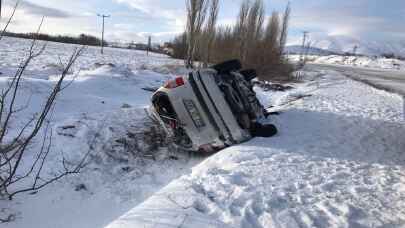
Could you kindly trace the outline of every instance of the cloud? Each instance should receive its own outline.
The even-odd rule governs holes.
[[[50,18],[67,18],[71,16],[68,12],[54,8],[47,7],[36,4],[29,1],[20,1],[19,8],[17,9],[23,10],[25,13],[36,16],[44,16]],[[6,3],[10,6],[14,6],[15,5],[15,1],[14,1]]]
[[[146,43],[150,35],[152,38],[152,42],[156,43],[160,43],[165,42],[169,40],[178,34],[177,32],[159,32],[155,33],[143,32],[135,32],[132,30],[115,30],[108,34],[107,39],[111,41],[126,42],[137,42]]]
[[[399,17],[401,9],[405,6],[405,4],[395,0],[390,5],[382,1],[366,0],[357,0],[355,1],[311,1],[306,5],[297,5],[293,10],[291,22],[291,27],[296,30],[308,30],[314,33],[323,33],[323,35],[341,35],[350,36],[364,40],[378,40],[397,39],[405,34],[405,29],[401,24],[402,19]]]
[[[170,40],[175,36],[179,34],[181,32],[176,31],[158,32],[143,32],[138,30],[137,32],[136,27],[137,26],[133,24],[123,23],[118,23],[113,25],[113,29],[111,30],[107,36],[107,39],[111,41],[132,42],[147,42],[149,36],[151,36],[153,41],[153,42],[157,42],[161,43]]]
[[[100,20],[95,17],[96,13],[105,11],[113,16],[106,22],[108,37],[111,33],[111,38],[125,40],[140,40],[145,39],[145,34],[152,34],[156,39],[169,40],[176,34],[184,31],[186,22],[185,0],[108,0],[104,1],[94,0],[24,0],[14,19],[19,20],[9,28],[17,32],[31,32],[40,21],[39,17],[44,15],[48,18],[44,26],[44,32],[55,34],[67,34],[76,35],[82,33],[88,33],[99,36]],[[390,0],[389,4],[379,0],[358,0],[354,1],[326,0],[290,0],[292,4],[292,15],[289,35],[289,42],[301,42],[303,29],[311,32],[310,39],[315,38],[315,36],[340,35],[350,36],[362,40],[374,40],[379,41],[402,40],[405,36],[405,28],[401,23],[405,14],[405,2],[401,0]],[[238,13],[241,0],[223,0],[221,5],[218,22],[219,25],[233,25]],[[267,16],[274,10],[284,11],[287,0],[265,0]],[[6,7],[4,15],[8,15],[14,0],[5,0]]]
[[[168,30],[179,32],[179,31],[184,30],[186,22],[185,15],[185,10],[184,1],[177,1],[155,0],[113,0],[116,2],[121,4],[125,4],[129,6],[133,9],[137,10],[145,16],[156,22],[165,24]]]

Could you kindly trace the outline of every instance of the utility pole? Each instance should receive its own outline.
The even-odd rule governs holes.
[[[356,44],[353,48],[353,55],[356,56],[357,54],[357,49],[360,47],[357,45]]]
[[[305,52],[306,47],[306,43],[307,37],[309,33],[308,31],[303,31],[303,38],[302,47],[300,59],[301,62],[304,62],[304,57],[306,50]]]
[[[110,16],[111,15],[97,14],[98,17],[102,17],[102,34],[101,49],[101,54],[104,54],[103,47],[104,49],[104,36],[105,22],[105,18],[109,18]]]
[[[2,0],[0,0],[0,21],[2,18]]]
[[[147,56],[149,56],[149,52],[151,49],[151,38],[152,40],[151,36],[148,36],[148,43],[147,52]]]

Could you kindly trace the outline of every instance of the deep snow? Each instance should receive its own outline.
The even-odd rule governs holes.
[[[401,97],[377,90],[332,72],[311,73],[314,80],[298,86],[297,90],[281,94],[275,94],[274,99],[262,99],[272,95],[260,93],[263,103],[284,106],[281,116],[273,117],[272,121],[280,128],[280,134],[272,139],[256,138],[249,142],[223,150],[193,168],[193,172],[178,179],[107,227],[110,228],[127,227],[320,227],[400,227],[405,225],[405,178],[404,174],[405,156],[405,130]]]
[[[171,151],[164,146],[150,151],[142,140],[152,125],[144,110],[149,104],[151,92],[142,89],[159,87],[168,79],[176,75],[179,62],[162,55],[151,54],[148,58],[144,52],[107,48],[103,57],[99,56],[99,49],[90,47],[79,59],[67,81],[76,79],[58,98],[51,122],[54,134],[52,151],[45,165],[44,174],[51,175],[60,170],[62,165],[61,160],[63,155],[73,162],[80,159],[92,148],[91,164],[85,168],[81,174],[69,177],[49,186],[38,193],[17,195],[13,202],[0,200],[0,213],[2,217],[11,213],[17,215],[14,222],[0,225],[3,227],[87,227],[103,227],[134,206],[140,203],[162,187],[188,170],[203,158],[191,157]],[[47,52],[31,64],[24,76],[22,87],[19,97],[19,104],[29,103],[29,107],[13,119],[14,127],[21,125],[34,113],[39,110],[58,77],[59,57],[65,60],[76,46],[49,42]],[[5,38],[0,43],[0,87],[3,89],[18,65],[29,43],[25,40]],[[38,149],[39,143],[33,145],[32,151]],[[52,66],[52,70],[48,70],[48,66]]]
[[[64,91],[55,110],[52,126],[55,132],[53,152],[46,167],[48,173],[59,169],[61,153],[75,161],[93,146],[92,162],[82,173],[62,180],[37,193],[18,195],[13,202],[0,201],[0,214],[17,213],[16,220],[3,227],[79,227],[246,227],[336,227],[405,226],[405,220],[405,154],[405,135],[403,99],[399,96],[380,91],[331,71],[304,72],[305,83],[293,84],[296,89],[286,92],[265,92],[256,87],[259,98],[267,107],[275,106],[272,110],[281,112],[279,116],[272,116],[271,120],[281,130],[277,136],[269,139],[257,138],[249,142],[226,149],[210,157],[191,157],[162,145],[152,150],[135,148],[149,146],[141,140],[153,125],[147,117],[144,108],[149,105],[150,93],[141,88],[155,88],[172,76],[185,72],[179,66],[181,62],[162,55],[147,56],[142,52],[107,48],[105,57],[100,57],[97,48],[89,48],[73,70],[78,74],[73,84]],[[47,95],[57,76],[59,57],[65,60],[74,46],[50,43],[48,52],[32,65],[25,75],[21,103],[29,99],[32,107],[15,119],[17,125],[35,111]],[[28,41],[16,39],[5,39],[0,42],[0,86],[4,87],[8,77],[15,69]],[[129,149],[122,141],[131,141]],[[151,160],[149,152],[156,158]]]

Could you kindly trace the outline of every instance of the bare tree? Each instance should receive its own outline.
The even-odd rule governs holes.
[[[279,49],[280,47],[278,42],[279,38],[280,35],[281,37],[280,31],[279,16],[278,12],[274,11],[269,19],[265,33],[264,41],[266,50],[274,55],[276,51],[278,55],[279,53]]]
[[[235,26],[218,26],[220,27],[208,26],[213,24],[211,19],[216,17],[215,10],[211,10],[209,19],[202,35],[199,39],[193,39],[197,44],[190,42],[189,31],[195,31],[189,29],[186,34],[176,37],[173,47],[178,58],[188,58],[189,54],[183,55],[186,46],[188,51],[197,49],[195,57],[205,62],[216,63],[232,59],[240,59],[244,68],[255,68],[261,76],[262,80],[270,81],[276,78],[281,78],[281,80],[289,80],[289,75],[293,69],[286,59],[282,57],[284,47],[286,42],[290,11],[290,5],[288,4],[283,16],[282,24],[278,12],[273,12],[266,27],[264,26],[265,10],[263,0],[243,0]],[[212,46],[207,44],[208,36],[214,33]],[[208,27],[211,27],[213,32],[208,32]],[[208,59],[205,52],[209,52]],[[194,48],[189,47],[190,43]],[[187,43],[185,38],[187,35]]]
[[[205,30],[207,46],[206,44],[206,52],[204,60],[204,67],[207,67],[210,62],[211,58],[211,54],[216,32],[216,28],[215,28],[217,21],[219,9],[219,0],[211,0],[210,12],[206,28]]]
[[[285,11],[283,15],[282,23],[280,35],[280,40],[279,44],[280,52],[280,56],[283,55],[285,47],[287,41],[288,31],[288,27],[290,18],[291,10],[290,2],[288,2]]]
[[[240,54],[238,49],[239,45],[238,37],[235,37],[235,35],[234,28],[230,26],[221,26],[216,29],[216,33],[215,40],[213,44],[213,47],[211,51],[211,61],[214,63],[223,62],[221,61],[232,59],[238,59]]]
[[[12,20],[19,5],[20,1],[18,0],[17,0],[13,8],[11,16],[9,17],[4,27],[1,31],[0,36],[0,40],[2,39],[4,35],[7,30],[8,27],[12,21]]]
[[[264,6],[263,0],[256,0],[252,5],[249,11],[247,24],[248,26],[247,30],[248,32],[248,36],[250,35],[251,36],[249,41],[260,40],[262,33],[264,18],[265,15]]]
[[[260,41],[263,33],[263,29],[264,15],[265,14],[264,9],[263,0],[256,0],[251,6],[247,17],[246,30],[246,44],[244,52],[245,59],[243,62],[245,63],[245,67],[254,68],[257,66],[258,52],[262,52],[260,45]]]
[[[185,59],[187,56],[187,50],[188,52],[187,43],[187,35],[184,31],[183,33],[175,37],[172,43],[173,43],[173,52],[172,56],[175,58],[180,59]]]
[[[235,35],[237,39],[238,43],[238,55],[240,60],[244,62],[245,56],[246,42],[247,30],[246,32],[247,26],[247,18],[249,13],[250,5],[250,1],[246,0],[244,0],[242,3],[239,13],[237,23],[235,29]]]
[[[22,62],[7,86],[1,91],[0,98],[0,197],[6,197],[11,200],[15,195],[24,192],[38,190],[53,182],[58,180],[67,175],[79,172],[87,160],[88,154],[85,155],[82,160],[72,167],[68,165],[67,159],[63,158],[63,170],[53,176],[48,178],[43,176],[43,169],[51,149],[52,139],[52,132],[50,125],[49,118],[56,103],[57,98],[61,92],[68,85],[62,85],[71,68],[83,51],[85,47],[76,48],[63,68],[60,78],[56,83],[40,111],[32,116],[22,127],[12,126],[12,119],[17,117],[17,114],[24,110],[28,106],[18,107],[17,101],[24,73],[31,62],[42,54],[46,47],[46,43],[39,48],[36,41],[45,18],[42,18],[41,22],[36,33],[35,33],[26,57]],[[38,151],[33,151],[34,140],[39,135],[41,130],[44,130],[44,135],[42,140],[41,147]],[[28,150],[30,157],[34,152],[35,160],[26,159]],[[11,133],[9,129],[13,129],[15,133]],[[27,164],[29,168],[26,170]]]
[[[280,61],[279,48],[280,25],[279,20],[279,16],[278,12],[274,11],[267,24],[264,35],[260,51],[257,52],[256,55],[259,55],[259,59],[255,60],[258,62],[257,70],[259,73],[259,79],[266,81],[270,81],[274,77],[275,73]]]
[[[187,39],[188,49],[187,53],[186,66],[189,68],[194,68],[193,64],[196,51],[196,47],[198,39],[201,33],[202,27],[205,20],[207,9],[208,4],[208,0],[186,0],[187,18]]]

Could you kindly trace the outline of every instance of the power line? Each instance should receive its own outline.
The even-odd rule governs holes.
[[[105,23],[105,18],[109,18],[110,16],[111,15],[97,14],[98,17],[102,17],[102,34],[101,49],[101,54],[105,53],[104,52],[103,50],[104,48],[104,39]]]

